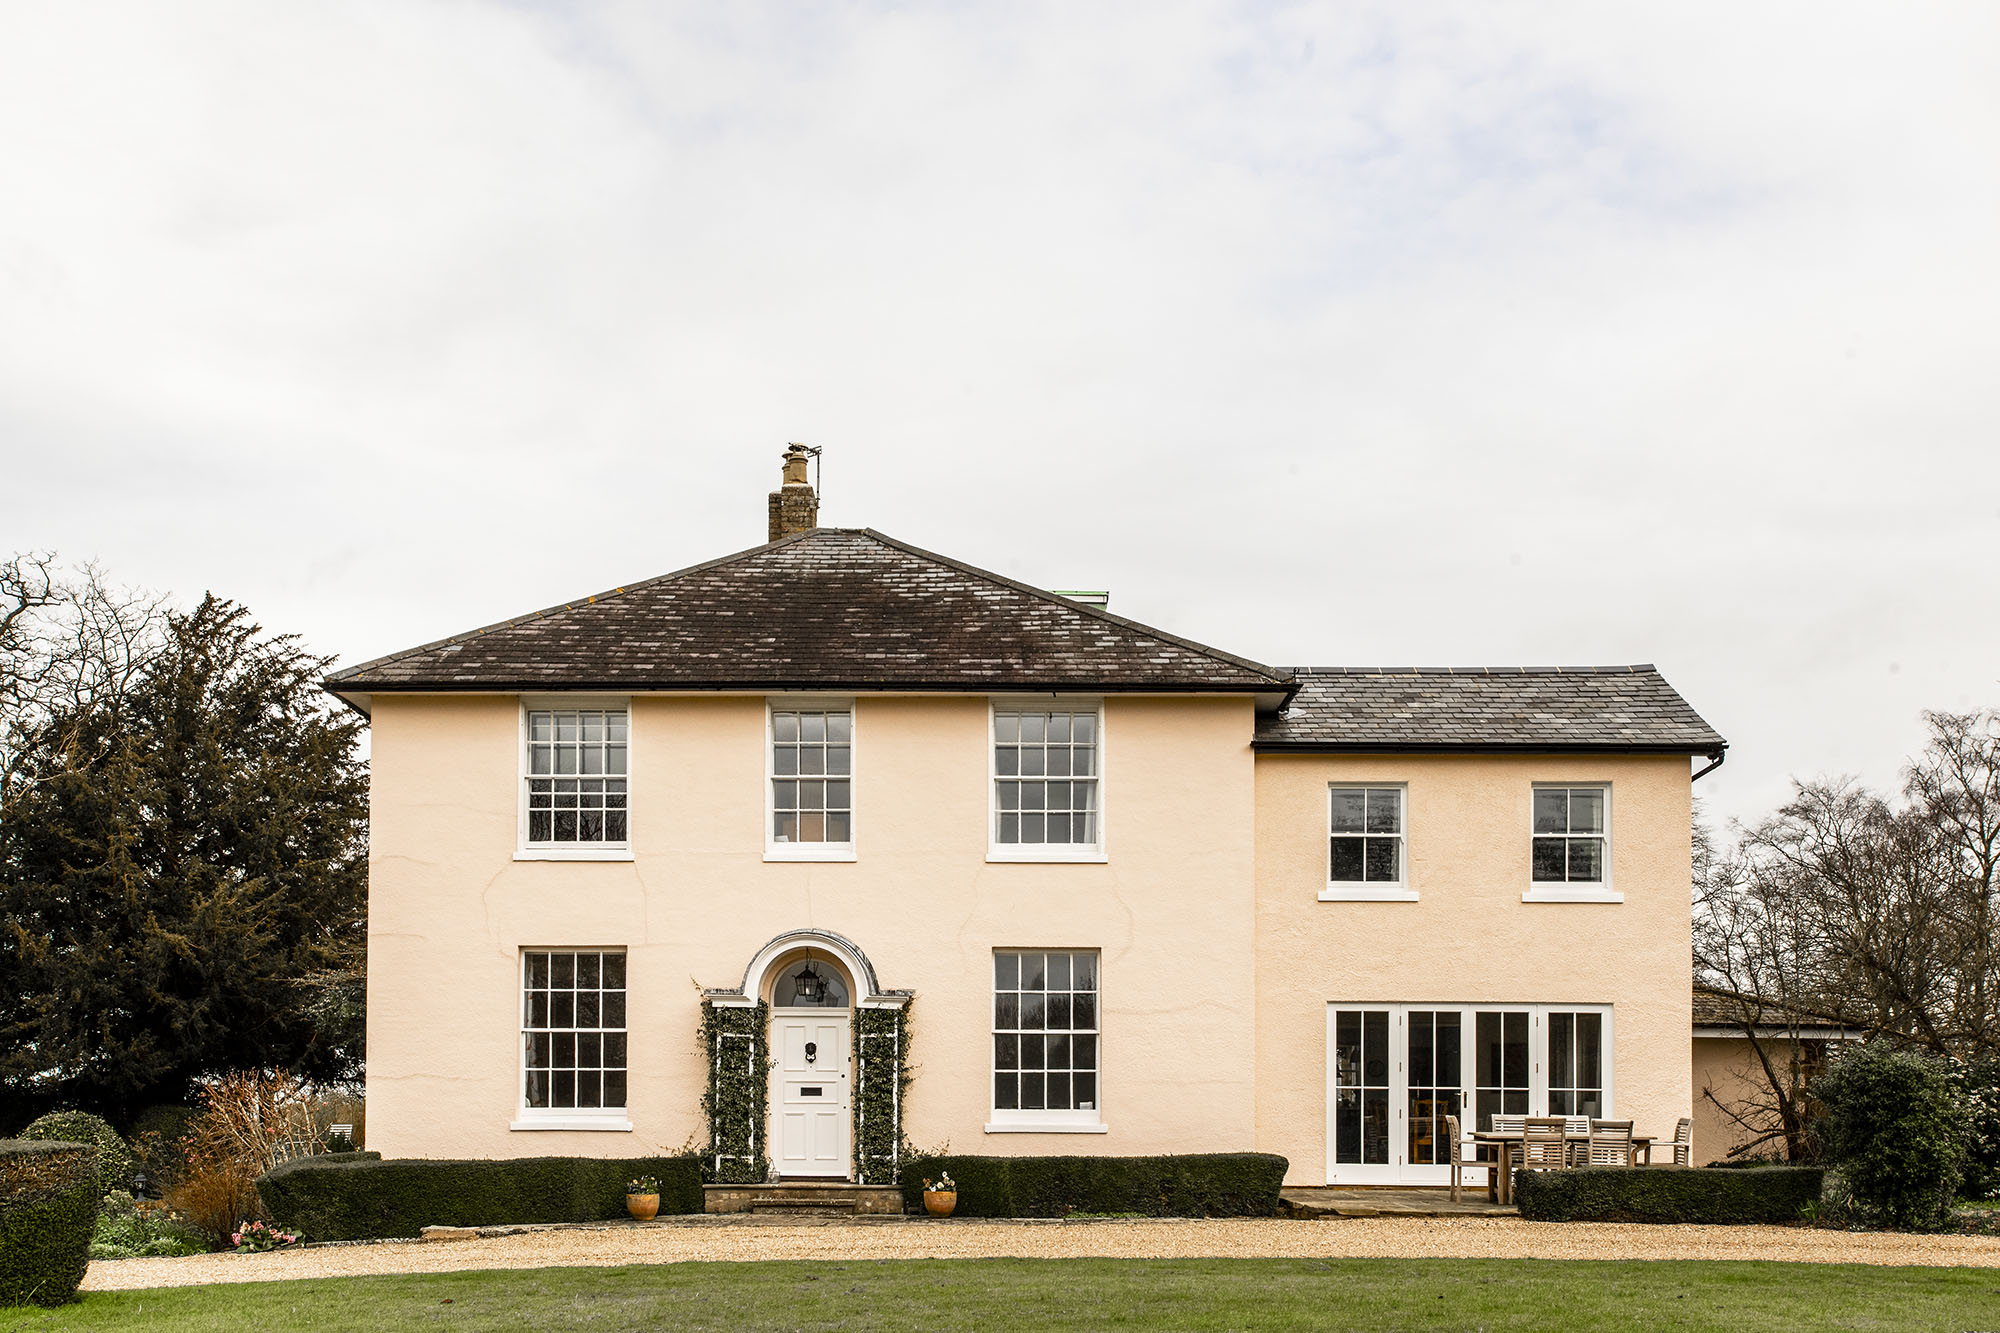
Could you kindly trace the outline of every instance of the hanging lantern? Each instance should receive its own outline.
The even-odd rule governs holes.
[[[812,963],[809,959],[804,969],[796,979],[795,986],[797,997],[800,1001],[811,1004],[816,1004],[822,1001],[825,995],[824,980],[817,974]]]

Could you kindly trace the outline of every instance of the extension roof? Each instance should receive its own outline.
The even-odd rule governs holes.
[[[823,528],[366,662],[328,677],[325,687],[364,710],[372,694],[396,691],[504,692],[570,690],[1002,690],[1259,694],[1272,706],[1291,690],[1290,676],[1260,664],[897,541],[874,530]]]
[[[1419,751],[1599,751],[1720,755],[1728,743],[1648,664],[1627,666],[1550,668],[1405,668],[1319,667],[1297,669],[1298,691],[1280,713],[1260,718],[1253,747],[1260,752]]]

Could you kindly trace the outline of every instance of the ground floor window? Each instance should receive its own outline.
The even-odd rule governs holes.
[[[1096,1119],[1099,1106],[1099,1001],[1098,954],[1094,951],[1002,951],[994,952],[993,1107],[996,1117]]]
[[[623,951],[529,950],[522,954],[523,1105],[530,1110],[584,1111],[625,1108],[627,1088],[626,959]]]
[[[1491,1128],[1494,1114],[1607,1117],[1612,1114],[1611,1007],[1598,1006],[1335,1003],[1328,1011],[1328,1110],[1329,1180],[1344,1183],[1419,1182],[1446,1178],[1446,1116],[1459,1115],[1463,1132]]]

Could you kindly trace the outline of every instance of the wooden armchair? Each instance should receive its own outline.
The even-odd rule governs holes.
[[[1691,1118],[1683,1117],[1678,1120],[1674,1137],[1672,1141],[1673,1155],[1673,1165],[1692,1167]]]
[[[1521,1162],[1523,1169],[1562,1169],[1569,1165],[1568,1139],[1563,1117],[1529,1117],[1525,1118]]]
[[[1456,1203],[1460,1198],[1463,1173],[1467,1167],[1478,1167],[1488,1165],[1477,1160],[1468,1161],[1464,1156],[1459,1118],[1455,1115],[1448,1115],[1443,1118],[1448,1149],[1450,1199]],[[1487,1166],[1488,1171],[1497,1170],[1497,1167]]]
[[[1584,1147],[1583,1164],[1591,1166],[1631,1166],[1633,1161],[1632,1121],[1592,1119],[1589,1123],[1588,1139]]]

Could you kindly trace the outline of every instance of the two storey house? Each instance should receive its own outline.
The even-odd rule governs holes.
[[[820,528],[802,451],[790,452],[765,545],[357,665],[325,683],[372,722],[367,1090],[370,1146],[392,1156],[640,1155],[697,1141],[726,1175],[879,1179],[905,1144],[964,1152],[1149,1154],[1257,1149],[1285,1155],[1293,1183],[1442,1183],[1442,1116],[1505,1112],[1621,1116],[1662,1135],[1690,1111],[1690,786],[1694,759],[1719,760],[1725,743],[1651,667],[1390,669],[1269,667],[866,530]],[[752,1085],[711,1139],[703,1099]]]

